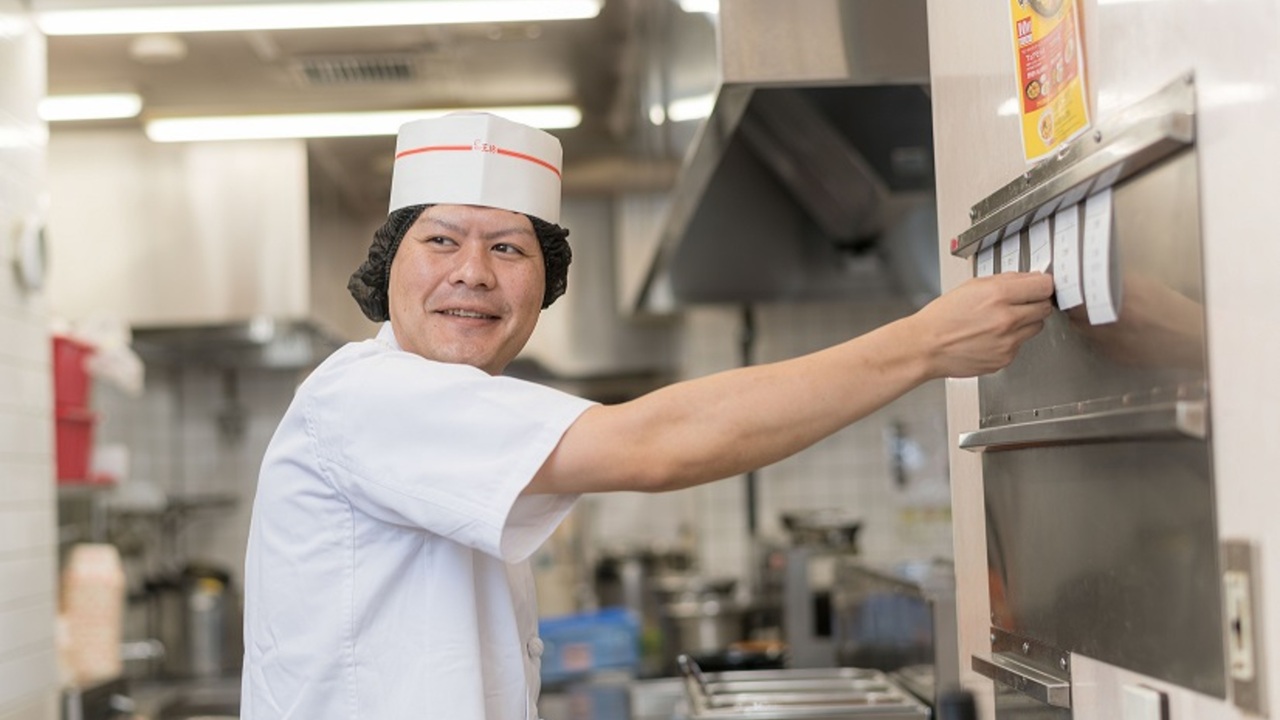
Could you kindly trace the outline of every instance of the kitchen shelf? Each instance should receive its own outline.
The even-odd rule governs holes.
[[[1203,440],[1208,437],[1207,403],[1203,400],[1180,400],[1149,405],[1114,409],[1097,412],[989,427],[962,434],[959,439],[960,449],[980,452],[1075,444],[1132,440],[1187,438]]]

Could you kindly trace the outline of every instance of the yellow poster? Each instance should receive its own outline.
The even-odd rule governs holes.
[[[1049,155],[1060,145],[1085,131],[1089,126],[1086,80],[1080,36],[1080,15],[1075,0],[1010,0],[1014,45],[1017,67],[1019,110],[1025,158],[1030,161]]]

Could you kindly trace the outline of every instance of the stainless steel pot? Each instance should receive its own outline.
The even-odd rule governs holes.
[[[743,609],[729,602],[713,599],[695,599],[668,604],[664,608],[664,612],[674,630],[672,637],[675,653],[683,652],[693,654],[722,651],[731,644],[742,640]]]
[[[155,579],[149,585],[152,631],[165,647],[162,665],[162,674],[169,677],[188,678],[215,678],[232,674],[238,670],[242,657],[241,620],[238,598],[231,587],[229,574],[223,569],[190,565],[178,575]]]
[[[857,536],[862,524],[860,519],[837,510],[817,510],[785,513],[780,518],[788,533],[793,547],[813,547],[851,553],[857,553]]]
[[[723,652],[731,645],[745,638],[745,621],[748,608],[735,600],[732,595],[733,583],[702,583],[675,595],[662,606],[664,633],[664,655],[669,668],[675,668],[676,659],[680,654],[697,655]]]

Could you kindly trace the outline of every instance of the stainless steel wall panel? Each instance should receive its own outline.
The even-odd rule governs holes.
[[[1202,271],[1198,211],[1196,153],[1188,151],[1114,189],[1113,222],[1114,269],[1123,279],[1119,322],[1111,325],[1090,326],[1083,307],[1052,314],[1044,332],[1025,345],[1015,364],[981,380],[980,395],[983,428],[1010,422],[1008,415],[1113,398],[1134,405],[1201,397],[1206,377]]]
[[[1221,594],[1210,429],[1197,150],[1192,145],[1113,186],[1110,272],[1118,289],[1118,322],[1093,326],[1084,307],[1052,313],[1042,334],[1027,343],[1012,366],[979,380],[980,430],[962,436],[961,447],[982,450],[992,626],[1070,653],[1077,653],[1217,697],[1226,697]]]
[[[1038,448],[984,455],[984,466],[993,626],[1219,697],[1225,694],[1217,547],[1209,444],[1195,439]]]

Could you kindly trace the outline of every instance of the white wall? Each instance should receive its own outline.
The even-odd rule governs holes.
[[[14,256],[9,237],[15,222],[36,210],[44,180],[45,127],[35,117],[36,100],[43,94],[45,77],[44,40],[29,24],[21,1],[0,0],[0,240],[0,330],[0,720],[51,720],[58,716],[54,642],[56,536],[50,341],[44,300],[22,293],[9,266]]]

